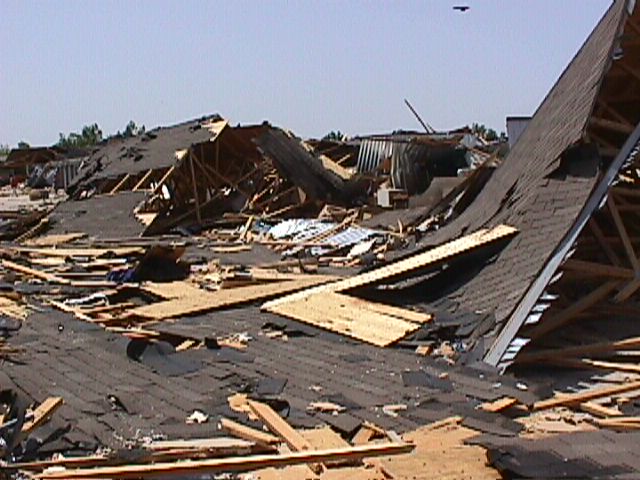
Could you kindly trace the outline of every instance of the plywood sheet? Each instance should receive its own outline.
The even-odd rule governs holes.
[[[135,308],[128,311],[129,315],[159,320],[189,315],[256,301],[306,288],[333,280],[335,277],[320,275],[309,275],[308,278],[298,280],[241,287],[210,292],[201,291],[196,295],[189,295]]]
[[[298,299],[300,300],[274,305],[269,311],[322,328],[382,347],[386,346],[404,337],[420,328],[420,324],[407,318],[425,318],[430,316],[406,311],[402,309],[357,299],[341,294],[330,292],[325,292]],[[396,315],[408,312],[406,317]]]
[[[269,310],[272,306],[298,300],[312,294],[324,292],[340,292],[376,283],[396,277],[403,274],[430,266],[434,266],[444,263],[452,258],[517,234],[517,229],[506,225],[499,225],[490,229],[481,229],[473,233],[426,251],[356,276],[280,298],[265,304],[263,308]]]

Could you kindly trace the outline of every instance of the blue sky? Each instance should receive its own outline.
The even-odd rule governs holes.
[[[151,128],[218,112],[235,124],[268,121],[303,136],[321,136],[332,129],[354,134],[382,132],[400,128],[420,128],[402,101],[406,96],[426,121],[438,129],[453,128],[476,121],[503,131],[505,116],[531,114],[610,4],[610,0],[532,0],[316,1],[198,1],[194,0],[116,1],[54,1],[0,0],[0,143],[14,145],[22,139],[34,145],[56,143],[59,132],[77,131],[85,124],[97,122],[107,134],[123,128],[130,119]],[[454,4],[468,4],[472,8],[464,14],[451,10]]]

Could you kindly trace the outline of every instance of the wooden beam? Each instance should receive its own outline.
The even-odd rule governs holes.
[[[529,352],[523,352],[517,356],[516,363],[534,363],[542,361],[546,359],[562,357],[566,358],[591,355],[596,355],[605,353],[636,349],[640,349],[640,337],[633,337],[622,340],[611,342],[601,342],[590,344],[551,349],[547,349]]]
[[[534,403],[533,408],[534,411],[564,406],[570,406],[597,399],[616,395],[640,389],[640,381],[636,381],[617,385],[603,387],[581,392],[557,395],[552,398]]]
[[[45,281],[51,283],[65,284],[69,284],[72,282],[70,280],[45,272],[28,267],[12,262],[8,260],[2,260],[1,265],[5,268],[11,270],[37,278]]]
[[[257,443],[263,445],[273,445],[280,442],[279,438],[266,432],[261,431],[241,424],[226,418],[221,418],[220,423],[221,428],[226,431],[239,438]]]
[[[631,67],[624,62],[615,62],[614,64],[622,69],[630,75],[637,81],[640,82],[640,72]]]
[[[589,220],[589,226],[592,233],[596,239],[605,254],[609,260],[613,265],[619,266],[623,265],[620,259],[616,253],[611,247],[607,241],[595,218],[591,217]]]
[[[198,196],[198,187],[196,179],[194,166],[193,153],[191,149],[189,151],[189,165],[191,176],[195,206],[196,217],[199,225],[202,225],[202,220],[200,208],[200,204]]]
[[[626,279],[634,279],[634,271],[627,268],[604,264],[588,261],[569,258],[562,266],[563,270],[575,271],[591,275],[600,276],[625,280]]]
[[[132,190],[132,191],[136,191],[141,187],[142,187],[149,177],[154,171],[153,169],[149,169],[135,185]]]
[[[161,178],[156,186],[153,191],[155,195],[162,187],[174,171],[175,169],[175,165],[174,165],[169,168]]]
[[[598,99],[598,103],[604,110],[606,112],[613,117],[615,117],[615,120],[623,124],[629,125],[633,129],[634,125],[630,122],[614,108],[612,107],[602,99]]]
[[[595,126],[619,133],[629,135],[634,132],[634,127],[629,124],[607,119],[602,118],[598,117],[591,117],[590,123]]]
[[[604,406],[597,403],[588,401],[580,404],[580,409],[583,411],[599,417],[615,417],[622,416],[622,412],[614,408]]]
[[[155,477],[182,476],[209,473],[250,471],[270,467],[281,467],[289,465],[306,464],[316,462],[326,462],[350,460],[410,453],[415,447],[410,444],[385,443],[334,449],[304,451],[284,454],[260,455],[174,462],[166,462],[143,465],[129,465],[65,470],[56,472],[52,471],[43,472],[35,477],[44,480],[81,479],[108,479],[112,478],[131,479]]]
[[[428,250],[358,275],[353,276],[333,283],[310,289],[269,302],[262,306],[262,310],[268,310],[279,304],[297,300],[320,292],[341,292],[368,285],[374,284],[400,276],[404,274],[429,267],[435,268],[456,257],[512,237],[517,233],[517,229],[506,225],[499,225],[491,229],[481,229],[473,233],[443,244]]]
[[[609,196],[607,200],[607,205],[616,226],[619,235],[623,243],[624,248],[630,263],[633,268],[636,275],[640,274],[640,263],[637,258],[631,241],[619,212],[616,206],[612,196]]]
[[[119,191],[120,189],[126,182],[130,177],[131,176],[130,174],[126,174],[112,189],[108,194],[113,195]]]
[[[268,405],[257,401],[248,400],[248,404],[254,414],[275,434],[279,437],[294,451],[298,452],[312,449],[311,444],[298,432],[294,429]]]
[[[19,437],[19,441],[25,438],[33,431],[48,421],[53,414],[63,403],[62,397],[49,397],[36,408],[33,413],[33,418],[23,424]]]
[[[536,339],[543,335],[564,325],[576,317],[576,316],[603,299],[619,285],[620,281],[616,280],[612,280],[603,284],[565,309],[545,319],[544,315],[536,326],[528,333],[528,337],[532,339]]]

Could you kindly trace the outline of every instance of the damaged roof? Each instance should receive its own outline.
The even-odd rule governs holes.
[[[627,14],[625,0],[614,2],[537,110],[531,122],[504,162],[500,165],[471,205],[455,220],[421,242],[423,246],[435,245],[478,228],[506,224],[516,227],[520,233],[497,256],[494,262],[488,264],[475,276],[448,296],[447,305],[454,303],[456,312],[494,312],[496,319],[494,334],[499,331],[578,216],[597,180],[599,172],[599,159],[592,155],[570,151],[584,140],[592,112],[603,81],[612,61],[612,54]]]

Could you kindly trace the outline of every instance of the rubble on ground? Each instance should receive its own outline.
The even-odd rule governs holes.
[[[640,426],[640,332],[637,324],[639,277],[637,210],[640,98],[630,94],[637,88],[638,9],[629,14],[626,1],[616,0],[560,78],[505,158],[465,130],[443,133],[402,132],[343,140],[302,140],[290,131],[267,124],[234,127],[218,114],[130,137],[108,139],[85,156],[56,204],[29,199],[28,189],[55,194],[57,185],[9,185],[1,192],[17,213],[2,212],[0,256],[0,429],[1,475],[47,479],[184,477],[264,479],[571,478],[634,478],[640,468],[637,452]],[[623,48],[626,55],[611,58],[614,48]]]

